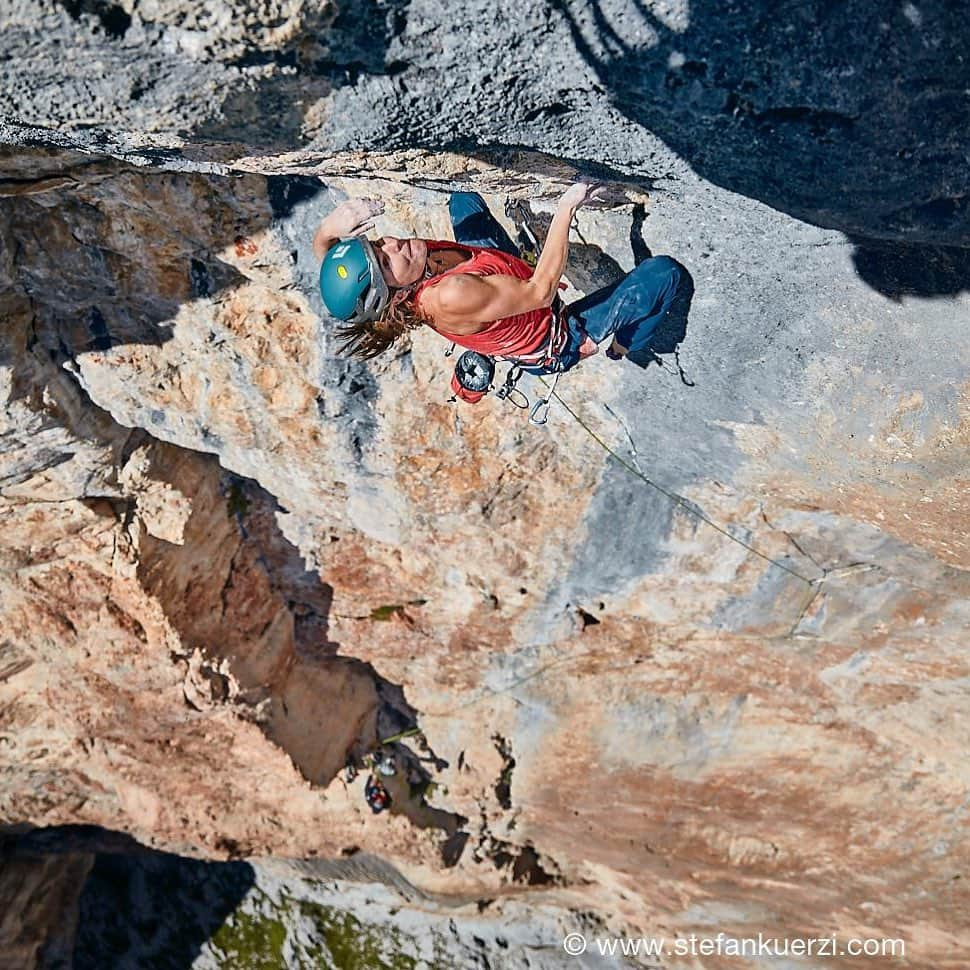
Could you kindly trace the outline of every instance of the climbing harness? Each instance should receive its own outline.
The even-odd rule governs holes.
[[[468,403],[478,403],[493,387],[496,360],[510,364],[504,382],[495,395],[499,400],[508,400],[518,409],[529,409],[529,398],[515,385],[525,371],[535,374],[554,374],[554,385],[564,370],[562,358],[569,337],[564,307],[558,297],[554,305],[549,335],[541,347],[528,354],[515,356],[492,356],[469,350],[464,351],[455,364],[451,385],[453,396],[450,401],[460,399]],[[547,422],[551,394],[533,405],[529,420],[534,426],[544,426]],[[453,344],[445,356],[450,357],[455,350]]]
[[[540,346],[525,354],[486,354],[472,350],[464,351],[456,362],[451,382],[452,396],[449,403],[460,399],[468,403],[477,403],[492,389],[496,362],[501,361],[510,365],[503,382],[495,394],[499,400],[506,400],[519,410],[530,410],[530,398],[516,385],[524,372],[554,375],[553,389],[564,370],[563,355],[569,343],[570,335],[565,307],[558,294],[551,306],[549,332]],[[532,224],[532,214],[524,200],[506,199],[505,214],[514,222],[521,259],[535,268],[541,250],[538,234]],[[549,393],[531,405],[529,423],[538,428],[546,425],[553,395]],[[452,343],[445,353],[446,358],[455,354],[456,344]]]
[[[530,407],[530,398],[516,385],[525,371],[535,374],[553,374],[552,391],[536,401],[530,410],[529,423],[540,428],[547,423],[549,408],[558,379],[564,371],[561,359],[558,355],[549,358],[542,349],[527,358],[511,357],[493,357],[469,350],[464,352],[456,363],[451,383],[453,394],[450,402],[460,399],[468,403],[478,403],[493,387],[496,360],[506,362],[510,365],[502,384],[496,391],[496,399],[507,400],[515,407],[524,410]],[[544,358],[538,367],[532,358],[539,355]]]

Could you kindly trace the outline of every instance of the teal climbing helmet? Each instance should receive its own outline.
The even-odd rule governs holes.
[[[319,281],[322,299],[329,313],[337,319],[351,323],[360,323],[379,318],[389,299],[389,291],[372,245],[367,239],[360,237],[343,238],[328,250],[321,266]]]

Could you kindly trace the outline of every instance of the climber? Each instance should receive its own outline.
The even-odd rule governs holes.
[[[562,195],[534,270],[519,255],[518,250],[477,193],[454,193],[448,205],[456,242],[386,236],[372,242],[363,236],[383,209],[383,202],[365,199],[345,201],[323,220],[313,240],[315,255],[321,260],[320,287],[325,307],[340,323],[336,330],[342,352],[361,359],[370,359],[385,351],[411,330],[426,324],[453,343],[491,358],[500,357],[544,374],[568,370],[612,335],[608,358],[627,358],[643,367],[651,357],[647,344],[673,302],[684,275],[676,263],[666,256],[647,259],[620,280],[564,308],[558,296],[567,256],[569,227],[577,208],[599,199],[603,189],[579,181]]]
[[[367,777],[365,784],[365,800],[373,813],[378,814],[390,807],[391,803],[391,797],[382,783],[373,774]]]

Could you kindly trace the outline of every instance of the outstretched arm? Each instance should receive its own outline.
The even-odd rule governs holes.
[[[340,204],[322,221],[313,239],[313,248],[316,258],[322,261],[330,247],[334,245],[340,238],[362,235],[374,226],[374,219],[384,211],[384,203],[378,200],[366,199],[354,199]]]
[[[436,326],[453,333],[468,334],[480,331],[490,322],[505,317],[549,306],[555,298],[568,255],[568,234],[573,215],[581,205],[599,199],[602,190],[591,184],[575,183],[562,197],[549,229],[539,261],[531,278],[525,281],[504,274],[482,277],[470,274],[454,274],[428,289],[422,299],[422,305]]]
[[[540,306],[550,306],[558,291],[558,287],[567,262],[570,226],[576,210],[583,205],[601,198],[603,190],[594,183],[577,182],[566,191],[561,198],[542,247],[541,254],[530,282],[534,284],[537,299],[541,297]]]

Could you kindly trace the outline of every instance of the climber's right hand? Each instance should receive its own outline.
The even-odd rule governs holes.
[[[337,206],[321,223],[321,228],[329,237],[338,238],[363,235],[374,227],[376,217],[384,212],[384,202],[376,199],[361,198],[348,200]]]
[[[349,200],[340,204],[323,219],[314,237],[313,248],[316,258],[322,261],[328,249],[342,238],[363,235],[374,227],[376,217],[383,213],[385,204],[379,200],[362,198]]]

